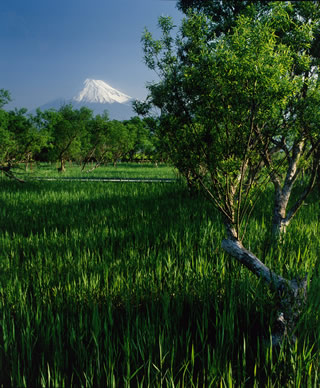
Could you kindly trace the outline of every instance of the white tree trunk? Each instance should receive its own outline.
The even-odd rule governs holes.
[[[252,252],[248,251],[236,237],[235,231],[233,227],[228,224],[226,226],[228,238],[222,241],[222,248],[240,263],[246,267],[259,278],[261,278],[268,283],[271,289],[277,292],[280,301],[277,321],[275,330],[272,337],[272,345],[279,345],[285,336],[291,334],[297,322],[302,307],[306,299],[307,278],[301,281],[294,279],[290,281],[275,273],[256,257]]]
[[[297,178],[298,174],[298,163],[300,159],[303,149],[304,141],[299,141],[293,148],[291,157],[288,157],[288,166],[286,176],[284,181],[283,186],[281,186],[280,179],[275,177],[272,178],[275,189],[275,197],[273,215],[272,231],[273,237],[277,240],[281,239],[281,235],[282,235],[286,232],[286,228],[289,224],[295,213],[289,212],[291,214],[287,214],[287,208],[291,193]]]
[[[278,188],[277,186],[275,194],[275,199],[273,213],[272,230],[272,234],[275,240],[279,240],[286,231],[286,229],[290,222],[286,217],[286,211],[292,188],[292,187],[288,188],[287,186],[286,190]]]
[[[273,272],[251,252],[246,249],[242,244],[236,237],[235,230],[228,224],[227,229],[228,238],[222,241],[222,248],[233,257],[238,260],[241,264],[245,266],[258,277],[263,279],[277,290],[280,288],[287,287],[290,282]]]

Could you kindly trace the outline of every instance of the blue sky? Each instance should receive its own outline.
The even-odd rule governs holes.
[[[152,32],[157,32],[157,18],[162,15],[169,15],[178,25],[182,15],[176,8],[176,1],[168,0],[0,0],[0,87],[10,91],[13,101],[7,108],[24,107],[31,109],[58,98],[70,99],[81,90],[85,78],[101,79],[123,92],[133,97],[143,99],[146,94],[145,83],[155,78],[154,74],[147,69],[143,62],[143,54],[140,40],[145,26]]]

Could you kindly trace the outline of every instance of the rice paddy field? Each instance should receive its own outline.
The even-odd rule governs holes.
[[[319,257],[319,193],[315,191],[290,226],[281,246],[272,250],[266,242],[270,211],[266,200],[271,194],[268,188],[258,204],[248,230],[245,245],[276,271],[289,278],[308,272],[312,278],[308,290],[308,300],[296,330],[296,343],[285,341],[280,349],[273,349],[269,342],[271,329],[276,317],[276,300],[267,287],[224,253],[220,246],[225,234],[219,215],[202,197],[191,195],[181,181],[168,183],[60,181],[38,181],[30,178],[38,176],[58,176],[50,166],[34,166],[33,170],[20,174],[30,179],[24,184],[0,177],[0,387],[316,387],[320,386]],[[100,177],[113,176],[140,178],[178,178],[172,168],[165,166],[121,165],[97,169],[93,174]],[[82,174],[77,167],[69,167],[66,176],[78,176]]]

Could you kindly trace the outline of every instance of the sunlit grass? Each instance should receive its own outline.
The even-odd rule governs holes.
[[[76,163],[68,162],[66,165],[66,171],[62,173],[58,172],[59,164],[53,163],[33,163],[32,165],[28,165],[27,170],[25,165],[21,165],[13,170],[18,177],[26,179],[31,179],[37,177],[65,178],[69,177],[80,178],[78,177],[91,178],[137,178],[172,179],[177,179],[178,174],[174,168],[165,164],[145,163],[124,163],[120,162],[115,165],[111,164],[103,165],[91,171],[90,170],[94,167],[94,163],[89,163],[83,171],[82,167]]]

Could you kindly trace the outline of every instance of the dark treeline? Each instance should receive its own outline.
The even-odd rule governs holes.
[[[110,120],[107,111],[100,115],[94,116],[93,111],[85,107],[76,110],[71,104],[62,106],[58,111],[53,109],[42,111],[38,109],[35,114],[29,114],[25,108],[7,111],[2,108],[10,101],[10,93],[6,90],[0,89],[0,169],[9,176],[13,177],[12,168],[22,163],[28,167],[33,161],[54,162],[59,162],[59,171],[64,172],[66,161],[74,161],[82,165],[83,171],[90,171],[105,163],[113,163],[115,166],[118,160],[131,161],[160,161],[165,158],[156,135],[157,121],[151,118],[142,119],[135,117],[124,121]]]

